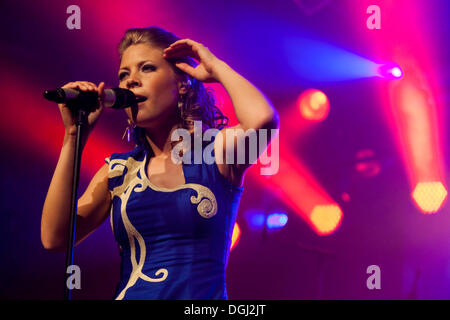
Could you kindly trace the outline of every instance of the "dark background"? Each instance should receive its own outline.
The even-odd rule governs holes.
[[[294,131],[280,131],[280,140],[289,141],[289,152],[306,165],[309,171],[345,213],[340,227],[330,235],[319,236],[281,198],[274,195],[253,175],[247,178],[238,217],[242,233],[240,241],[230,255],[227,273],[229,299],[450,299],[450,216],[447,202],[435,215],[425,215],[413,204],[407,170],[384,109],[385,80],[358,77],[347,79],[343,73],[336,75],[324,69],[315,73],[308,69],[294,70],[286,59],[290,55],[283,45],[285,40],[296,36],[319,40],[347,52],[375,61],[391,61],[394,47],[402,46],[427,65],[426,76],[437,84],[435,100],[439,108],[444,177],[448,179],[450,159],[446,145],[448,137],[446,108],[449,102],[449,23],[446,15],[449,11],[448,1],[329,1],[320,9],[308,14],[304,7],[311,7],[314,1],[300,1],[304,8],[293,1],[163,1],[37,1],[19,1],[1,2],[1,94],[4,98],[1,107],[0,166],[2,172],[0,219],[0,299],[62,299],[65,253],[45,252],[40,241],[40,221],[43,202],[58,158],[64,130],[56,106],[42,99],[42,91],[74,80],[105,81],[109,87],[115,87],[118,62],[116,47],[125,30],[134,26],[158,25],[180,36],[201,42],[266,94],[283,118],[303,90],[313,87],[326,92],[332,106],[328,118],[300,136]],[[98,230],[76,248],[74,260],[82,269],[82,289],[73,292],[73,299],[111,299],[119,276],[119,256],[108,219]],[[132,146],[120,140],[126,123],[124,113],[107,110],[100,120],[84,155],[80,193],[107,156],[114,151],[129,150]],[[263,212],[285,211],[290,219],[283,229],[265,234],[260,230],[251,230],[246,218],[253,209]],[[354,171],[356,153],[362,149],[372,149],[381,170],[375,177],[365,178]],[[382,30],[366,29],[366,7],[377,3],[382,11]],[[81,30],[68,30],[66,7],[76,3],[81,9]],[[381,290],[368,290],[366,285],[368,265],[378,265],[381,270]],[[332,58],[317,57],[324,66],[340,63]],[[411,20],[409,14],[416,7],[419,20]],[[416,40],[417,50],[411,50],[411,38]],[[350,202],[341,199],[344,192],[350,195]],[[421,276],[414,282],[417,271]]]

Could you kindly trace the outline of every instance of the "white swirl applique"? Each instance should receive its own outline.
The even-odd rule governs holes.
[[[163,282],[168,276],[168,269],[162,268],[156,271],[155,276],[161,276],[158,278],[152,278],[146,275],[142,271],[146,255],[146,249],[145,242],[143,238],[132,224],[127,215],[126,209],[129,198],[132,192],[142,192],[148,187],[157,191],[167,192],[171,192],[187,188],[191,188],[197,192],[197,196],[191,196],[190,201],[194,204],[198,204],[197,210],[200,215],[205,218],[210,218],[216,215],[218,208],[216,199],[212,191],[208,188],[202,185],[189,183],[170,189],[158,187],[152,184],[146,176],[145,170],[146,156],[143,161],[137,161],[130,156],[127,160],[121,159],[114,159],[110,161],[108,177],[110,178],[122,175],[124,169],[127,168],[123,183],[112,190],[112,196],[118,196],[121,200],[121,217],[130,243],[132,270],[130,277],[127,284],[117,297],[116,300],[122,300],[127,290],[135,284],[139,278],[149,282]],[[139,264],[136,260],[136,253],[135,240],[137,241],[140,251]],[[111,213],[111,226],[114,233],[112,218]],[[140,171],[140,179],[137,173]]]
[[[197,210],[200,215],[205,218],[210,218],[214,216],[217,212],[217,208],[218,208],[216,199],[214,195],[210,189],[201,185],[195,184],[188,184],[184,186],[189,186],[197,192],[197,197],[191,195],[191,203],[196,204],[198,203]]]

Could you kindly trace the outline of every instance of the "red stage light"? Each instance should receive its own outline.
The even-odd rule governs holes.
[[[390,93],[393,107],[392,109],[398,134],[398,139],[409,176],[411,188],[411,196],[414,202],[421,211],[426,214],[437,212],[441,207],[447,195],[447,191],[443,183],[444,179],[444,168],[442,154],[442,148],[439,129],[439,120],[442,116],[439,112],[430,83],[418,64],[410,63],[408,71],[403,79],[392,84]]]
[[[315,89],[308,89],[301,94],[298,99],[297,102],[298,107],[303,118],[313,121],[320,121],[324,120],[327,116],[329,112],[330,105],[327,97],[322,91]]]

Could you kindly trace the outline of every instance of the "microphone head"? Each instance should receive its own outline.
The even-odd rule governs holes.
[[[50,101],[58,103],[64,103],[65,99],[65,92],[60,87],[59,89],[53,90],[45,90],[43,94],[44,98]]]
[[[109,89],[114,92],[115,97],[114,102],[110,107],[114,109],[123,109],[131,106],[136,104],[136,97],[133,92],[127,89],[117,88],[112,88],[114,89]]]

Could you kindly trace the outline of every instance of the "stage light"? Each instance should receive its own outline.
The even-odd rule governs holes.
[[[322,235],[326,235],[331,233],[335,231],[338,227],[342,219],[342,212],[338,205],[331,204],[329,205],[318,205],[314,207],[311,213],[310,217],[311,221],[317,230],[318,234]]]
[[[368,79],[377,76],[377,67],[380,65],[371,60],[329,43],[313,38],[309,35],[297,33],[294,37],[287,36],[282,40],[284,41],[282,51],[285,57],[284,61],[287,66],[286,70],[289,70],[296,77],[291,80],[297,84],[314,82],[323,84],[325,82],[339,82],[360,79]]]
[[[332,198],[309,171],[305,165],[292,153],[284,151],[280,154],[279,173],[269,176],[262,181],[267,189],[284,202],[290,209],[293,214],[297,215],[301,218],[319,235],[330,235],[338,228],[343,218],[343,212]],[[332,208],[336,207],[333,214],[326,216],[320,213],[313,210],[319,206],[319,209],[327,205]],[[287,145],[280,143],[280,150],[288,150],[289,148],[281,147]],[[250,170],[251,174],[254,174],[255,170]],[[324,225],[330,227],[323,227]]]
[[[249,229],[255,230],[262,229],[264,225],[266,219],[266,215],[264,212],[258,211],[247,211],[245,215]]]
[[[389,63],[387,64],[379,65],[378,69],[378,73],[380,77],[388,79],[399,79],[403,77],[403,72],[399,65],[393,63]]]
[[[232,251],[239,241],[241,236],[241,231],[239,226],[238,223],[235,223],[232,236],[232,244],[231,242],[230,252]]]
[[[401,78],[402,74],[403,74],[401,69],[399,67],[395,67],[389,70],[392,75],[397,78]]]
[[[266,220],[266,225],[268,229],[279,229],[285,226],[288,220],[288,218],[286,214],[282,213],[273,213],[268,216]]]
[[[444,185],[445,177],[445,169],[440,134],[441,136],[439,119],[443,117],[435,101],[431,84],[427,80],[425,72],[413,63],[409,63],[407,72],[401,82],[392,82],[390,91],[392,116],[395,122],[398,142],[402,145],[401,151],[408,174],[411,187],[411,198],[420,211],[426,214],[435,213],[440,209],[447,195],[447,191]]]
[[[322,91],[315,89],[310,89],[303,92],[299,97],[297,101],[297,105],[303,118],[314,121],[320,121],[324,120],[327,116],[329,112],[330,105],[327,96]]]
[[[443,203],[447,196],[447,190],[441,182],[419,182],[414,189],[412,193],[412,197],[417,205],[423,213],[428,214],[436,213],[441,207]]]

